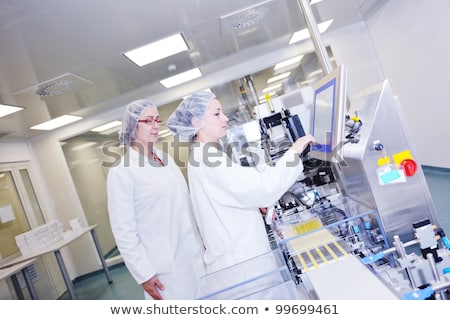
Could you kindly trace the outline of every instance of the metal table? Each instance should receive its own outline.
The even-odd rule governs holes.
[[[68,291],[71,299],[76,299],[76,295],[73,286],[72,282],[69,276],[60,251],[61,249],[87,233],[90,232],[93,240],[109,285],[113,282],[96,235],[95,230],[96,225],[93,225],[78,231],[72,231],[69,238],[60,241],[51,245],[46,249],[38,251],[26,256],[20,256],[4,264],[0,265],[0,270],[4,270],[11,267],[16,267],[24,263],[33,263],[29,260],[34,260],[48,253],[54,253]],[[23,265],[21,270],[25,270]],[[33,298],[36,298],[35,293]]]
[[[37,299],[37,295],[30,276],[28,272],[27,267],[33,264],[38,258],[34,258],[14,265],[9,267],[5,267],[2,265],[0,265],[0,281],[7,278],[11,278],[13,285],[17,295],[18,299],[23,300],[24,296],[20,287],[19,282],[17,278],[17,273],[20,272],[22,273],[24,279],[31,297],[33,299]]]

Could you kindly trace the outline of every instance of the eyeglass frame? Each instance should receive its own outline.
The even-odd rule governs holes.
[[[137,120],[138,123],[144,123],[148,125],[154,125],[156,122],[159,125],[164,122],[163,121],[163,120],[158,117],[155,118],[151,117],[150,118]]]

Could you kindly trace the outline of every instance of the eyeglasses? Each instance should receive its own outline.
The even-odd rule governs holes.
[[[156,123],[159,125],[164,121],[158,117],[154,118],[152,117],[148,117],[150,118],[138,120],[138,122],[145,123],[148,125],[154,125]]]

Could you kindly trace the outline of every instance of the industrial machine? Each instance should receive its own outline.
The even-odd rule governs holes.
[[[285,253],[299,285],[312,299],[448,299],[449,277],[450,249],[444,230],[438,227],[433,204],[421,167],[415,162],[413,149],[399,105],[390,88],[387,80],[362,92],[355,97],[349,109],[345,109],[345,115],[339,114],[343,136],[335,137],[333,148],[340,148],[331,152],[331,157],[305,159],[306,179],[299,181],[286,193],[275,207],[277,218],[272,225],[277,244]]]
[[[349,107],[346,94],[346,69],[343,65],[313,85],[313,91],[294,93],[273,101],[276,106],[272,111],[260,112],[258,121],[261,138],[257,145],[264,151],[265,161],[275,163],[295,139],[309,131],[318,139],[318,144],[301,155],[304,163],[304,175],[269,210],[266,221],[269,238],[278,262],[275,267],[264,274],[250,276],[245,279],[237,280],[229,287],[203,293],[202,298],[215,297],[230,299],[263,299],[268,296],[277,299],[450,299],[450,245],[444,230],[438,226],[432,201],[421,167],[416,163],[415,154],[398,101],[392,92],[387,80],[356,95]],[[260,291],[248,292],[252,282],[265,282],[265,287],[257,286]],[[223,274],[239,274],[238,269],[243,266],[234,266],[223,271]],[[298,105],[292,106],[292,97],[300,97]],[[210,283],[220,274],[209,276]],[[277,274],[277,281],[273,282],[272,274]],[[246,165],[256,165],[250,159]],[[269,274],[271,281],[263,281]],[[242,264],[250,264],[256,261],[247,261]],[[309,93],[312,99],[305,98]]]

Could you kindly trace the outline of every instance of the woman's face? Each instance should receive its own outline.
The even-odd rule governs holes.
[[[228,127],[227,125],[228,119],[223,112],[222,107],[220,103],[217,99],[213,99],[210,104],[207,110],[206,110],[203,127],[197,133],[198,137],[200,133],[203,142],[210,142],[217,141],[222,137],[226,136]]]
[[[155,121],[154,120],[153,124],[149,124],[145,122],[138,122],[135,134],[136,138],[135,138],[134,142],[139,142],[144,144],[157,142],[159,133],[159,122]],[[144,111],[139,120],[140,121],[144,120],[159,119],[159,115],[157,107],[147,107]]]

